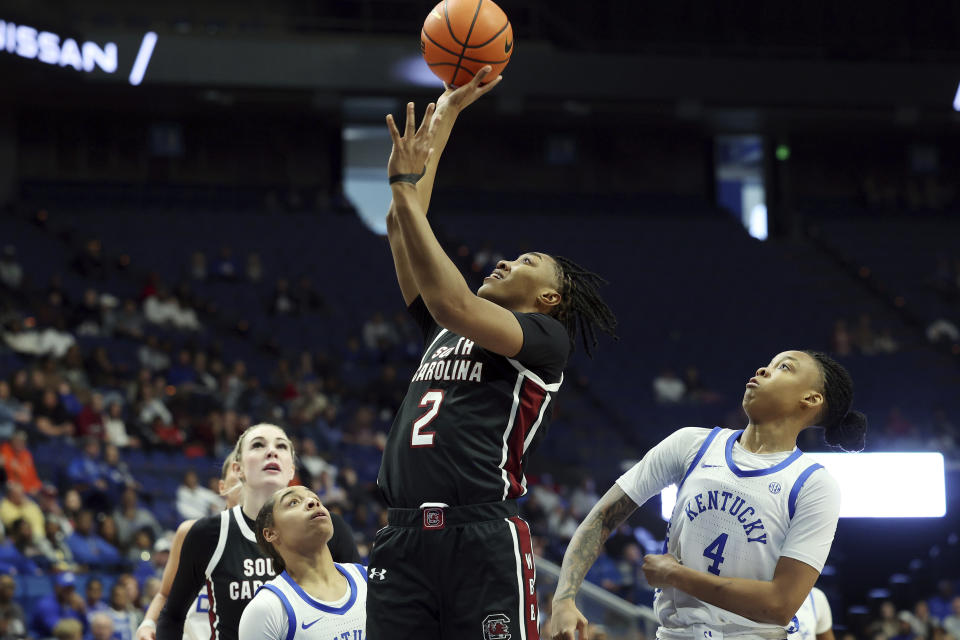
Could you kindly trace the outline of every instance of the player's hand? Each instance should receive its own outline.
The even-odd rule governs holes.
[[[421,174],[433,153],[432,134],[430,125],[436,108],[434,102],[428,105],[419,129],[415,129],[415,110],[414,103],[410,101],[407,105],[404,133],[402,137],[391,113],[386,116],[387,127],[393,142],[393,147],[388,163],[388,175],[393,176],[401,174]]]
[[[643,571],[648,582],[652,587],[659,588],[670,586],[670,580],[673,573],[681,566],[677,559],[672,555],[668,554],[649,554],[644,556],[642,567]]]
[[[156,640],[156,629],[148,625],[142,625],[136,630],[135,640]]]
[[[547,637],[552,640],[574,640],[578,637],[582,640],[589,640],[590,636],[588,621],[578,609],[572,599],[567,599],[560,602],[554,601],[551,615]]]
[[[438,98],[437,107],[438,116],[442,118],[448,114],[456,117],[461,111],[494,88],[502,80],[502,76],[498,76],[481,86],[485,79],[492,70],[491,66],[487,65],[480,69],[470,82],[460,87],[455,87],[445,83],[445,92]]]

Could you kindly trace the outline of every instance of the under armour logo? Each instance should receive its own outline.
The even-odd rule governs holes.
[[[375,578],[381,581],[385,580],[386,569],[370,568],[368,576],[371,580]]]

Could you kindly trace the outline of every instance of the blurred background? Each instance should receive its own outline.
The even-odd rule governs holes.
[[[385,515],[374,484],[386,432],[421,353],[418,331],[406,317],[382,228],[387,203],[385,114],[414,99],[420,110],[442,90],[417,51],[418,31],[433,3],[411,0],[159,2],[0,0],[0,444],[7,481],[1,506],[0,573],[0,637],[53,636],[30,612],[52,589],[51,577],[73,569],[78,593],[115,602],[135,627],[166,559],[168,534],[182,519],[222,508],[204,491],[243,428],[263,420],[283,425],[299,445],[299,478],[352,523],[364,553]],[[532,249],[568,255],[610,280],[604,294],[620,319],[620,342],[605,342],[591,361],[578,352],[571,363],[551,431],[528,466],[531,491],[523,506],[542,558],[559,562],[570,535],[600,494],[651,446],[680,426],[744,426],[740,403],[744,380],[779,351],[795,347],[830,351],[849,368],[856,383],[855,406],[869,415],[868,452],[941,452],[945,460],[946,516],[925,518],[843,518],[820,586],[831,601],[837,637],[960,637],[960,202],[960,4],[950,1],[580,3],[502,0],[517,39],[502,85],[461,116],[439,170],[430,219],[451,255],[475,285],[499,258]],[[631,603],[651,603],[639,566],[643,552],[659,550],[665,527],[655,498],[614,535],[588,579]],[[804,450],[826,450],[820,431],[802,435]]]

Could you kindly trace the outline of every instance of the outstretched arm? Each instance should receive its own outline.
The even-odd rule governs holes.
[[[428,127],[434,152],[423,168],[424,174],[415,185],[416,197],[423,215],[428,211],[440,158],[445,148],[457,118],[464,109],[493,88],[499,81],[499,77],[485,86],[479,86],[486,73],[478,73],[470,82],[456,90],[448,85],[436,104],[429,104],[420,129]],[[396,201],[392,201],[387,216],[387,232],[398,280],[405,303],[408,307],[420,293],[413,272],[397,219]],[[434,111],[438,117],[433,118]]]
[[[494,303],[476,296],[470,289],[454,263],[446,255],[431,228],[421,204],[415,184],[410,181],[397,181],[392,184],[397,226],[418,292],[437,324],[453,332],[469,338],[488,350],[510,357],[515,356],[523,345],[523,333],[518,320],[512,312]],[[406,123],[403,136],[398,130],[392,115],[387,115],[387,124],[394,143],[388,166],[388,175],[419,175],[435,153],[432,143],[432,126],[426,125],[415,131],[415,116],[413,102],[407,105]],[[433,116],[434,122],[440,116]]]
[[[558,640],[574,640],[574,631],[579,629],[581,640],[590,638],[586,620],[576,607],[574,599],[588,571],[595,561],[604,543],[614,530],[621,525],[638,506],[616,483],[591,510],[574,534],[564,555],[558,584],[553,600],[553,612],[549,637]]]
[[[165,605],[178,569],[183,541],[196,520],[187,520],[180,524],[175,533],[171,543],[171,547],[167,562],[163,571],[160,588],[153,598],[136,633],[136,640],[155,640],[156,634],[157,622]]]

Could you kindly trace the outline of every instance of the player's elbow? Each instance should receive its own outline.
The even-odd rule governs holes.
[[[771,614],[770,619],[766,621],[781,626],[788,627],[800,606],[793,606],[787,597],[780,596],[775,596],[775,602],[771,603],[770,610]]]

